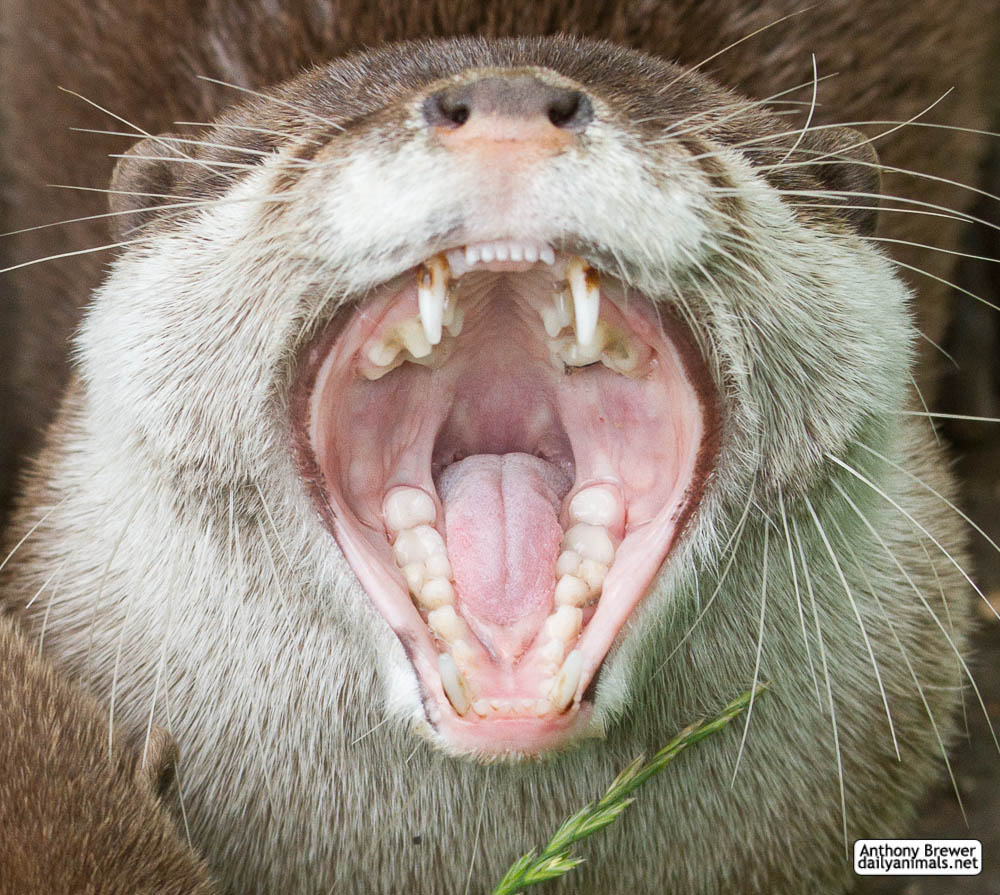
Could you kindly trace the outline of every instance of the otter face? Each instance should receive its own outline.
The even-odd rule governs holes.
[[[362,626],[392,714],[451,753],[484,757],[537,755],[603,733],[650,671],[640,658],[701,567],[713,566],[750,513],[764,515],[829,474],[829,460],[902,400],[911,339],[903,288],[863,237],[871,220],[818,206],[836,189],[873,193],[872,161],[861,138],[846,131],[790,133],[781,120],[684,70],[601,43],[555,40],[455,41],[375,52],[324,67],[229,112],[192,151],[169,136],[145,141],[121,163],[115,186],[138,243],[117,262],[86,320],[79,342],[87,399],[102,439],[137,468],[162,473],[167,503],[196,499],[221,529],[258,497],[283,553],[297,606]],[[173,208],[159,209],[141,194],[180,196]],[[275,615],[281,601],[264,594],[260,604]]]

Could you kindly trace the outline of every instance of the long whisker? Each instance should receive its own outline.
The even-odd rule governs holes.
[[[753,503],[753,488],[751,487],[749,496],[741,516],[720,555],[729,554],[727,562],[720,576],[717,580],[715,589],[694,621],[654,673],[654,677],[662,671],[692,634],[709,610],[717,596],[720,592],[736,557],[750,509]]]
[[[734,41],[696,64],[687,68],[687,71],[693,71],[703,67],[737,46],[794,17],[805,14],[814,8],[817,4],[812,4],[803,8],[779,18]],[[675,80],[669,83],[667,87],[673,86],[684,75],[679,75]]]
[[[325,125],[339,131],[345,130],[342,126],[313,112],[308,109],[266,93],[203,75],[197,75],[198,79],[242,92],[293,110],[307,117],[320,122]]]
[[[897,567],[910,587],[943,635],[968,679],[980,705],[998,751],[1000,753],[1000,742],[994,729],[984,700],[970,669],[962,656],[961,652],[922,592],[876,528],[840,484],[834,481],[835,487],[870,533]]]
[[[897,760],[901,759],[900,751],[888,701],[878,664],[859,609],[847,579],[830,541],[816,512],[807,496],[803,495],[802,499],[803,503],[810,515],[829,556],[857,620],[874,672],[887,717],[894,749],[896,754]]]
[[[483,793],[481,801],[479,815],[477,821],[476,830],[466,883],[464,891],[464,895],[468,895],[470,889],[473,872],[478,851],[484,816],[485,808],[489,798],[489,791],[491,766],[487,766],[485,770],[483,786]]]
[[[843,765],[832,685],[816,600],[802,539],[796,520],[792,518],[791,523],[803,571],[803,578],[810,601],[822,668],[825,681],[834,742],[834,750],[836,758],[841,806],[842,826],[845,854],[849,854],[849,842],[847,826],[846,792]]]
[[[938,540],[927,529],[896,501],[864,475],[828,451],[825,456],[871,489],[898,510],[915,527],[930,540],[959,572],[980,597],[984,600],[994,614],[1000,619],[1000,614],[992,605],[987,597],[966,571]]]
[[[130,121],[104,107],[75,91],[60,86],[58,89],[81,100],[89,105],[123,124],[127,127],[131,128],[138,134],[164,147],[168,152],[173,151],[182,156],[186,157],[182,151],[178,149],[174,149],[161,138],[147,131]]]
[[[770,525],[765,525],[761,577],[761,600],[760,617],[754,670],[751,689],[751,697],[748,706],[740,744],[737,754],[730,786],[734,786],[748,734],[751,714],[758,683],[763,646],[768,579],[767,575],[768,557],[768,542]]]
[[[970,415],[941,413],[937,412],[906,410],[899,410],[895,413],[902,415],[922,416],[945,419],[953,419],[977,422],[1000,423],[1000,418],[976,416]]]
[[[800,624],[803,642],[806,652],[807,662],[814,687],[817,703],[822,706],[818,680],[812,657],[806,625],[796,565],[791,540],[791,535],[784,500],[784,492],[779,489],[778,496],[780,513],[788,551],[789,561]]]
[[[818,74],[816,56],[814,52],[811,56],[813,75],[813,82],[811,102],[806,120],[794,144],[779,161],[778,165],[783,164],[794,153],[798,150],[811,124],[815,112],[818,88]]]
[[[4,268],[0,268],[0,275],[50,261],[71,257],[84,255],[102,251],[113,250],[141,242],[143,238],[136,238],[89,248],[50,255],[20,263]]]

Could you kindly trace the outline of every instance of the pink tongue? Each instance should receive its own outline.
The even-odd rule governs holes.
[[[448,467],[441,476],[438,488],[443,505],[448,553],[456,583],[459,611],[496,658],[517,659],[527,649],[544,620],[551,612],[555,579],[554,568],[563,534],[558,518],[559,504],[572,485],[570,478],[555,465],[528,454],[512,453],[500,455],[483,454],[471,456]]]

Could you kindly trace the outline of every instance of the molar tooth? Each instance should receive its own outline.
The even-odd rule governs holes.
[[[450,321],[446,321],[445,325],[447,330],[453,337],[457,337],[461,333],[464,322],[464,311],[460,306],[456,305]]]
[[[455,594],[453,586],[446,578],[438,577],[429,577],[419,590],[419,601],[423,607],[432,610],[432,614],[445,607],[450,607],[454,604]],[[455,623],[461,623],[456,614],[454,623],[450,619],[439,619],[439,624],[443,625],[445,630],[450,631]],[[443,639],[450,641],[454,638],[443,636]],[[437,628],[434,624],[430,625],[437,633]]]
[[[438,662],[442,686],[446,695],[453,707],[459,715],[465,715],[472,704],[472,695],[468,684],[455,663],[454,659],[449,654],[440,654]]]
[[[426,568],[423,562],[411,562],[403,566],[402,570],[407,582],[410,592],[415,596],[419,595],[426,579]]]
[[[590,591],[591,596],[595,596],[601,593],[604,581],[608,572],[608,566],[590,559],[586,559],[581,562],[579,570],[577,574],[587,585]]]
[[[583,606],[589,599],[591,595],[587,583],[575,574],[564,574],[557,583],[554,596],[555,602],[561,606],[569,606],[574,607]]]
[[[579,257],[573,257],[567,265],[567,275],[574,306],[577,342],[582,346],[588,346],[593,342],[599,317],[600,295],[598,272]]]
[[[583,523],[576,523],[565,533],[564,542],[564,547],[572,550],[579,554],[583,559],[590,559],[610,566],[613,561],[615,549],[612,541],[606,529],[602,526]]]
[[[454,320],[457,305],[458,289],[457,283],[452,279],[447,285],[442,321],[446,328],[450,327]]]
[[[565,641],[557,637],[552,637],[544,644],[539,653],[541,657],[547,664],[551,664],[553,674],[565,655],[566,646]]]
[[[422,567],[427,555],[427,550],[416,530],[410,529],[400,532],[393,545],[394,554],[398,565],[405,569],[408,565],[420,563]]]
[[[442,640],[450,644],[464,638],[467,633],[465,622],[457,614],[452,605],[444,605],[430,612],[427,618],[428,627]]]
[[[424,524],[433,522],[436,517],[436,509],[433,499],[424,491],[415,487],[402,486],[394,489],[386,496],[383,506],[383,513],[386,525],[392,532],[399,532]]]
[[[428,576],[435,578],[451,579],[452,575],[452,570],[446,553],[433,553],[428,558],[426,562],[426,568]]]
[[[400,323],[396,329],[398,337],[405,347],[414,358],[422,358],[428,356],[432,350],[432,346],[424,332],[423,325],[415,319]]]
[[[582,622],[582,610],[574,606],[562,605],[546,620],[544,627],[545,633],[552,639],[558,638],[567,644],[575,639],[581,630]]]
[[[426,552],[427,558],[436,554],[442,554],[447,555],[446,549],[442,535],[432,526],[426,524],[415,526],[412,530],[415,533]]]
[[[575,575],[578,569],[581,561],[580,556],[572,550],[563,550],[558,557],[555,568],[557,577],[561,577],[565,575]]]
[[[613,525],[622,516],[622,511],[620,501],[610,488],[599,485],[595,485],[582,489],[572,498],[569,508],[570,517],[576,522],[580,522],[607,527]]]
[[[425,563],[429,557],[438,554],[447,554],[443,539],[439,532],[430,525],[423,524],[401,531],[398,535],[393,545],[397,563],[402,567],[415,562]]]
[[[366,357],[373,364],[380,367],[389,367],[396,358],[400,351],[399,345],[393,345],[385,341],[380,341],[372,344],[366,350]]]
[[[551,688],[548,695],[556,711],[561,712],[567,708],[575,695],[582,674],[583,658],[581,650],[573,650],[566,658],[552,683]]]

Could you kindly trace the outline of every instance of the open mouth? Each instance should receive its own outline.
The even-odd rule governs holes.
[[[300,426],[310,478],[328,524],[375,606],[400,638],[420,683],[427,720],[449,749],[472,754],[536,754],[565,744],[588,729],[594,679],[609,649],[663,563],[697,501],[711,460],[713,406],[706,373],[679,323],[658,313],[651,300],[597,270],[579,256],[556,253],[548,245],[505,240],[462,246],[434,256],[338,316],[328,333],[315,341],[305,368]]]

